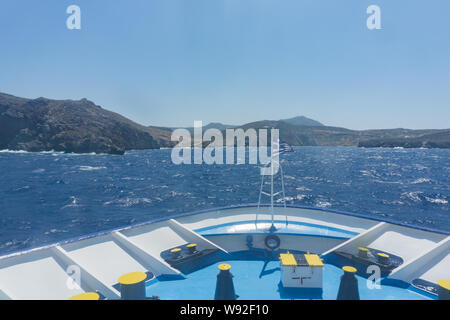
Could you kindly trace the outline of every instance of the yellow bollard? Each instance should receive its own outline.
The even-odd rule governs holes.
[[[120,284],[121,300],[144,300],[146,297],[145,286],[145,282],[147,275],[143,272],[132,272],[121,276],[118,280]]]
[[[337,300],[360,300],[359,294],[357,278],[355,276],[357,269],[351,266],[345,266],[342,268],[345,274],[341,276],[339,289],[338,292]]]
[[[215,295],[215,300],[236,300],[237,297],[235,293],[234,285],[232,280],[233,276],[230,271],[231,265],[223,263],[218,266],[219,272],[217,276],[216,288]]]
[[[94,292],[86,292],[74,296],[68,299],[71,300],[98,300],[100,299],[100,295],[98,293]]]

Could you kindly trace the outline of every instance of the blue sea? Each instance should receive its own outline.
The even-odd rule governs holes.
[[[0,254],[30,248],[100,231],[155,219],[203,209],[258,202],[260,178],[259,166],[253,165],[174,165],[171,161],[171,150],[159,150],[131,151],[122,156],[87,154],[83,155],[48,152],[35,153],[0,151]],[[288,204],[325,208],[356,213],[450,232],[450,150],[436,149],[368,149],[353,147],[296,147],[294,153],[282,154],[282,165],[285,176],[286,200]]]

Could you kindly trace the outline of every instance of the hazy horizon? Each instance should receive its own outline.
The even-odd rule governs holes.
[[[3,43],[0,52],[0,91],[24,98],[75,99],[86,98],[107,109],[118,113],[140,124],[164,127],[191,127],[196,120],[236,125],[267,119],[273,120],[286,119],[302,115],[327,125],[357,130],[402,128],[415,129],[447,129],[450,116],[450,44],[447,40],[450,32],[447,16],[450,3],[444,0],[437,0],[426,3],[422,1],[352,0],[344,3],[331,0],[249,0],[244,2],[237,0],[174,0],[102,1],[74,0],[27,2],[20,0],[5,0],[0,3],[0,35]],[[66,29],[67,7],[73,3],[81,8],[81,30]],[[381,30],[367,30],[367,7],[373,3],[381,7]]]

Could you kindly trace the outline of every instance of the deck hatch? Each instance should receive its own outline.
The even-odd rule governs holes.
[[[297,262],[293,254],[289,253],[285,253],[287,254],[280,254],[280,259],[283,266],[297,266]]]
[[[322,261],[318,255],[316,254],[304,254],[305,258],[309,266],[316,267],[323,267],[324,265]]]

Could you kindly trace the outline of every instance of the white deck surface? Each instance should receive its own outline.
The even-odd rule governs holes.
[[[132,257],[107,235],[100,237],[62,246],[68,253],[71,258],[82,265],[94,276],[104,283],[110,286],[118,283],[118,278],[124,274],[131,272],[141,271],[144,272],[149,271]]]
[[[419,277],[423,279],[434,283],[436,283],[440,280],[449,279],[450,275],[450,252],[447,253],[447,254],[442,257],[430,262],[432,262],[432,267],[426,272]]]
[[[137,271],[150,271],[156,274],[175,274],[180,273],[168,265],[160,256],[162,251],[190,243],[196,243],[198,249],[211,248],[222,249],[191,230],[227,223],[246,221],[256,221],[257,208],[254,208],[240,208],[209,212],[135,227],[131,227],[105,235],[66,244],[56,247],[37,249],[12,256],[0,257],[0,299],[65,299],[82,292],[96,290],[109,292],[109,297],[119,294],[112,287],[124,273]],[[397,255],[404,259],[404,264],[395,270],[400,279],[408,279],[417,275],[426,280],[433,282],[443,279],[450,279],[450,242],[446,235],[414,229],[366,219],[317,210],[290,208],[277,208],[276,220],[304,222],[356,232],[361,234],[345,242],[334,240],[321,247],[316,248],[317,252],[339,248],[347,252],[356,253],[358,246],[366,246]],[[68,264],[78,264],[88,275],[82,289],[70,289],[67,285],[68,276],[66,272]],[[291,235],[281,239],[282,243],[290,248],[310,249],[322,240],[318,237],[311,237],[310,243],[304,240],[309,237],[303,237],[303,242]],[[224,238],[223,236],[215,239],[227,250],[246,248],[245,236]],[[258,221],[271,219],[268,208],[262,208],[258,216]],[[264,234],[255,237],[255,246],[264,247]]]
[[[159,257],[161,252],[167,249],[183,245],[190,242],[193,239],[185,238],[176,232],[166,223],[159,223],[133,229],[125,230],[121,232],[123,234],[153,256]]]
[[[364,245],[365,246],[394,254],[400,256],[404,261],[405,264],[419,255],[427,251],[437,243],[446,237],[445,235],[435,234],[419,230],[396,226],[390,226],[390,228],[374,240]]]
[[[82,289],[72,289],[67,286],[68,276],[66,273],[66,267],[59,264],[51,254],[48,249],[42,252],[34,252],[27,256],[20,256],[10,260],[8,264],[13,264],[0,269],[0,284],[5,293],[10,295],[15,299],[67,299],[77,294],[84,292]]]

